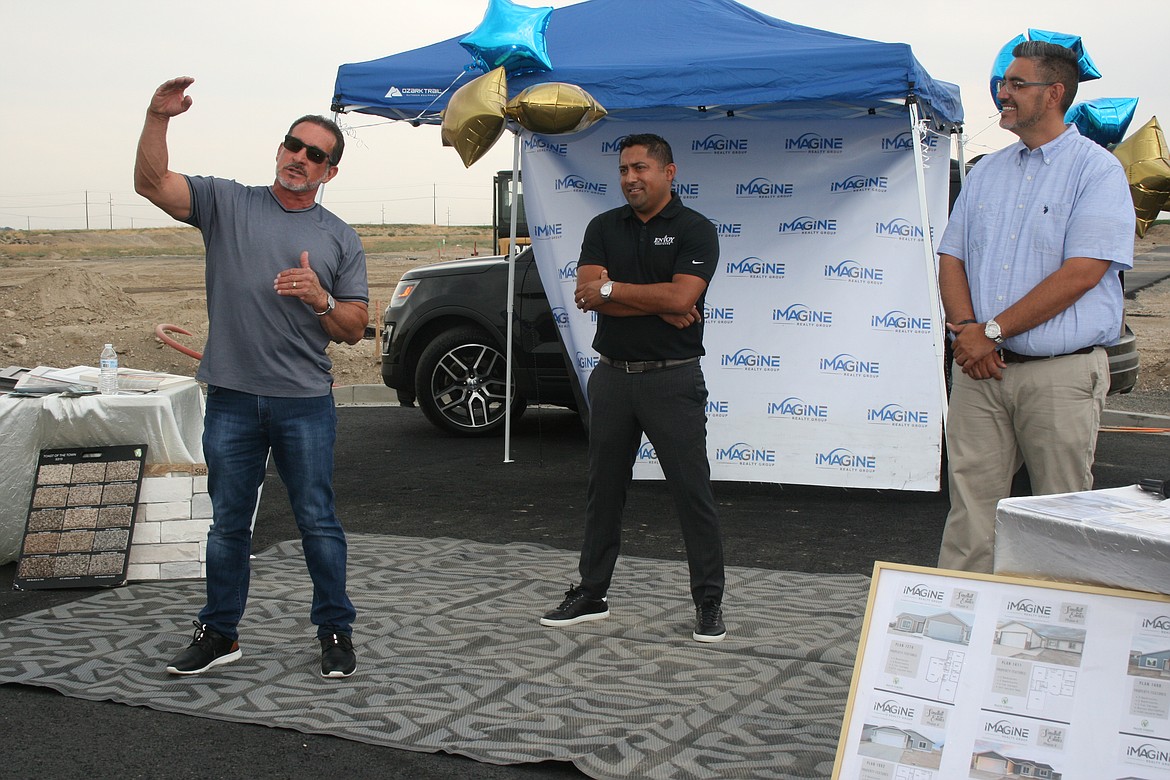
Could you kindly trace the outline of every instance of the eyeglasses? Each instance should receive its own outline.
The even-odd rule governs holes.
[[[303,149],[308,159],[315,164],[319,164],[331,159],[331,154],[315,146],[307,144],[294,136],[290,135],[286,135],[281,145],[289,152],[295,154],[299,152]]]
[[[998,94],[1001,90],[1010,93],[1014,93],[1023,88],[1030,87],[1044,86],[1044,87],[1053,85],[1059,82],[1029,82],[1017,79],[1005,79],[1001,78],[993,81],[992,85],[994,93]]]

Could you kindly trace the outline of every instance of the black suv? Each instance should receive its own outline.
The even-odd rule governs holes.
[[[501,432],[505,419],[508,258],[498,256],[441,262],[409,270],[402,277],[385,312],[381,348],[381,372],[385,385],[396,390],[402,405],[418,403],[430,421],[442,430],[471,437]],[[567,313],[552,311],[539,277],[531,249],[517,255],[515,265],[516,293],[513,304],[513,350],[514,380],[512,416],[518,418],[529,403],[577,408],[576,378],[563,349],[557,322],[566,322]]]
[[[381,348],[381,372],[385,385],[396,390],[401,404],[410,406],[417,402],[431,422],[444,431],[469,436],[501,433],[505,418],[507,297],[508,277],[507,257],[496,256],[442,262],[413,269],[403,275],[385,312]],[[529,402],[577,409],[577,377],[560,341],[558,323],[566,322],[566,312],[551,310],[530,248],[516,257],[513,340],[514,388],[512,415],[518,419]],[[1139,361],[1135,337],[1127,326],[1120,342],[1109,349],[1112,394],[1130,392],[1137,380]]]

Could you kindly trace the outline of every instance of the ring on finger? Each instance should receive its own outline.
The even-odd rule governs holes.
[[[292,283],[292,288],[296,289],[297,287],[297,281],[294,280]]]

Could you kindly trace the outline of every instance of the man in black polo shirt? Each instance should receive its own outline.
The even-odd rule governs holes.
[[[671,190],[676,169],[668,142],[655,134],[635,134],[622,140],[619,171],[627,205],[597,215],[586,228],[578,268],[576,303],[582,311],[596,310],[598,321],[594,343],[601,360],[589,379],[589,478],[584,542],[579,565],[581,584],[570,587],[559,607],[542,617],[541,625],[561,627],[609,616],[606,596],[620,549],[622,511],[643,431],[654,447],[679,515],[689,563],[692,598],[696,607],[695,641],[718,642],[726,636],[721,607],[724,585],[723,551],[706,450],[706,387],[699,359],[703,353],[703,295],[716,267],[719,251],[716,230],[706,217],[684,206]]]

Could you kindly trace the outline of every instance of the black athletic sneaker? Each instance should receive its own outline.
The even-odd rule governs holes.
[[[594,599],[579,586],[573,585],[565,592],[565,598],[556,609],[544,615],[540,621],[541,625],[553,627],[562,627],[582,622],[602,619],[610,615],[606,599]]]
[[[230,639],[196,621],[192,622],[196,628],[191,645],[176,657],[166,668],[167,673],[178,675],[192,675],[201,673],[213,667],[235,661],[242,656],[238,641]]]
[[[721,641],[725,638],[727,633],[722,617],[721,605],[714,601],[705,601],[696,608],[696,625],[692,636],[697,642],[712,643]]]
[[[353,648],[352,639],[349,635],[333,633],[327,636],[318,637],[321,645],[321,676],[328,678],[341,678],[351,676],[356,671],[356,655]]]

